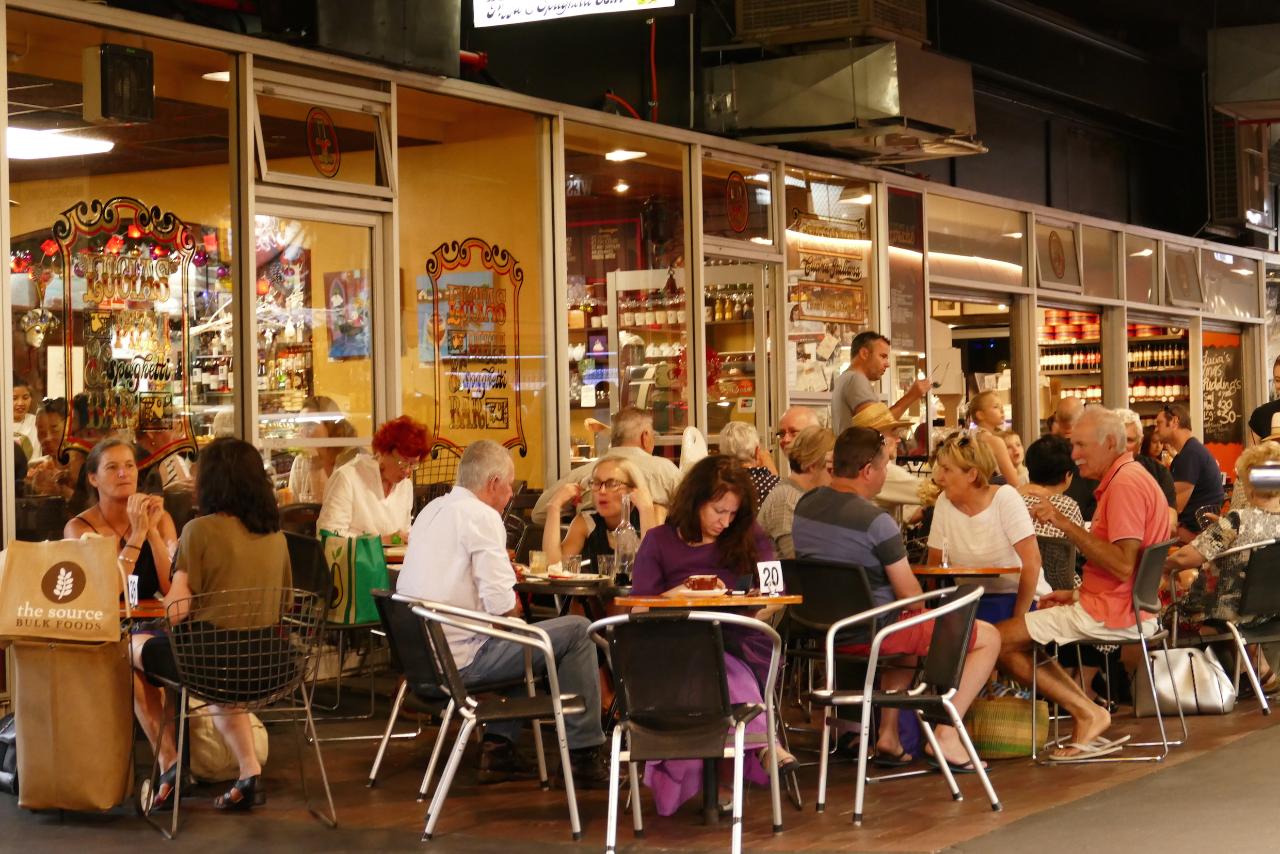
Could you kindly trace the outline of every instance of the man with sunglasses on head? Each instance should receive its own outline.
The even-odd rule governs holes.
[[[921,594],[922,590],[912,572],[898,524],[872,501],[883,489],[891,453],[883,433],[867,427],[851,427],[839,435],[833,453],[832,484],[816,488],[802,497],[795,508],[792,535],[797,557],[861,566],[865,571],[875,605],[879,605]],[[999,651],[999,635],[993,625],[978,620],[969,641],[969,651],[954,701],[962,716],[992,671]],[[897,730],[897,709],[883,708],[873,763],[892,767],[909,763],[914,758],[904,753]],[[881,648],[881,655],[921,656],[927,654],[932,637],[932,621],[891,635]],[[935,731],[946,758],[955,771],[974,770],[954,728],[940,725]],[[908,689],[912,679],[911,670],[894,668],[881,675],[881,686],[884,691]],[[854,653],[865,652],[871,636],[865,629],[852,636]]]
[[[1193,435],[1189,411],[1183,403],[1165,404],[1155,418],[1155,437],[1176,453],[1170,468],[1174,483],[1178,522],[1177,537],[1184,542],[1190,542],[1202,527],[1196,517],[1196,510],[1208,508],[1215,513],[1219,512],[1225,500],[1221,470],[1216,460],[1199,440]]]

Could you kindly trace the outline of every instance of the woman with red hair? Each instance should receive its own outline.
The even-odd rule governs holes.
[[[382,425],[373,436],[371,456],[362,454],[334,471],[326,487],[323,505],[317,523],[318,530],[331,532],[344,536],[379,535],[386,544],[406,541],[411,522],[413,491],[410,475],[414,466],[426,456],[430,446],[430,437],[425,427],[408,416],[401,416]]]

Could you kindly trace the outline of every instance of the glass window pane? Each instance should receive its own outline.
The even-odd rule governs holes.
[[[1117,232],[1085,225],[1082,229],[1083,241],[1084,275],[1083,287],[1085,295],[1113,298],[1118,297],[1117,276],[1117,257],[1119,241]]]
[[[1201,249],[1202,272],[1206,299],[1206,309],[1216,315],[1245,318],[1257,316],[1258,290],[1258,263],[1254,259],[1219,251]]]
[[[1156,253],[1157,245],[1155,240],[1132,235],[1124,235],[1126,275],[1126,296],[1129,301],[1150,304],[1158,304],[1156,285]]]
[[[269,172],[367,185],[386,186],[380,143],[380,116],[371,113],[305,103],[259,93],[257,100],[263,143]]]
[[[772,170],[759,165],[751,166],[720,161],[706,156],[702,165],[703,230],[706,235],[750,242],[767,247],[774,245],[772,206]]]
[[[544,407],[554,403],[556,383],[548,377],[542,302],[544,296],[539,155],[543,141],[541,120],[531,114],[400,88],[398,97],[400,211],[403,223],[399,237],[404,296],[401,311],[401,404],[404,412],[427,424],[436,440],[434,455],[414,476],[420,483],[452,481],[460,449],[479,439],[491,439],[512,448],[517,478],[535,487],[543,486],[548,451],[543,440]],[[466,258],[448,248],[453,241],[460,247],[471,237]],[[496,249],[486,256],[480,244]]]
[[[874,227],[874,185],[867,181],[802,170],[788,170],[785,189],[788,218],[786,237],[788,279],[786,291],[786,353],[788,404],[811,404],[826,418],[833,380],[849,363],[848,346],[857,332],[867,327],[875,285],[873,241]]]
[[[576,462],[596,456],[598,435],[585,422],[589,418],[608,423],[611,414],[626,405],[652,411],[660,444],[674,455],[682,430],[690,424],[689,364],[685,352],[689,339],[688,275],[685,266],[684,188],[687,183],[684,146],[611,130],[567,123],[565,131],[567,244],[569,314],[568,319],[571,458]],[[644,154],[624,160],[616,159],[619,151]]]
[[[767,368],[757,364],[758,342],[766,336],[764,302],[764,294],[777,275],[777,265],[723,258],[706,258],[704,262],[704,291],[703,310],[708,350],[708,436],[718,434],[728,421],[743,421],[755,426],[759,415],[768,411]]]
[[[1185,325],[1171,323],[1158,317],[1144,317],[1130,313],[1127,331],[1128,339],[1127,372],[1130,407],[1139,413],[1145,425],[1152,424],[1162,405],[1171,402],[1189,403],[1190,397],[1188,349],[1189,331]]]
[[[930,195],[927,202],[930,276],[1017,286],[1026,285],[1024,266],[1026,253],[1024,233],[1027,219],[1022,213],[942,196]]]
[[[206,432],[213,415],[191,401],[190,359],[202,349],[202,335],[190,331],[212,321],[219,295],[230,296],[230,157],[227,138],[231,93],[228,84],[202,79],[205,73],[230,71],[232,62],[226,53],[9,10],[6,15],[8,34],[17,43],[46,48],[12,52],[7,59],[12,99],[9,122],[13,368],[31,395],[19,425],[30,449],[29,476],[17,509],[18,537],[35,540],[61,537],[84,452],[70,449],[62,462],[56,456],[67,429],[89,444],[105,432],[122,428],[134,436],[152,461],[141,474],[142,489],[190,489],[190,467],[176,454],[189,417],[196,433]],[[140,92],[134,104],[150,104],[153,117],[147,121],[113,120],[90,123],[84,119],[81,52],[105,43],[124,44],[151,52],[154,65],[154,99]],[[82,206],[81,221],[93,220],[97,207],[115,198],[135,199],[143,209],[157,208],[186,227],[191,242],[127,204],[114,208],[121,216],[92,235],[76,234],[59,247],[52,230],[62,213]],[[53,139],[87,144],[80,152],[51,158]],[[181,286],[185,282],[188,311],[184,324]]]
[[[895,380],[895,394],[900,394],[929,366],[926,359],[925,326],[929,313],[924,298],[922,195],[889,187],[888,204],[889,306],[891,322],[891,355]],[[906,444],[902,451],[913,456],[928,453],[927,433],[922,432],[915,440]],[[922,418],[924,400],[920,399],[906,411],[907,418]]]

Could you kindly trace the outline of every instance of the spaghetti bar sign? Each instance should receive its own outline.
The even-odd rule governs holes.
[[[474,0],[474,26],[478,28],[553,20],[576,16],[623,12],[640,12],[674,7],[677,0]]]

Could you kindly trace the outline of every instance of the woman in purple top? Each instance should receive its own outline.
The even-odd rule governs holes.
[[[757,561],[774,559],[772,540],[755,522],[754,492],[748,474],[734,459],[724,456],[709,456],[700,461],[685,475],[671,504],[666,522],[647,531],[634,561],[632,596],[653,596],[685,590],[684,581],[693,575],[718,575],[727,589],[735,589],[739,578],[754,576]],[[761,702],[772,647],[767,638],[760,633],[741,631],[725,626],[726,668],[731,702]],[[697,795],[701,787],[700,764],[696,759],[647,763],[644,781],[653,790],[658,813],[671,815],[685,801]],[[796,759],[779,748],[779,771],[794,773]],[[752,782],[768,782],[763,768],[753,762],[746,766]],[[759,716],[748,725],[748,732],[764,732],[764,716]]]

